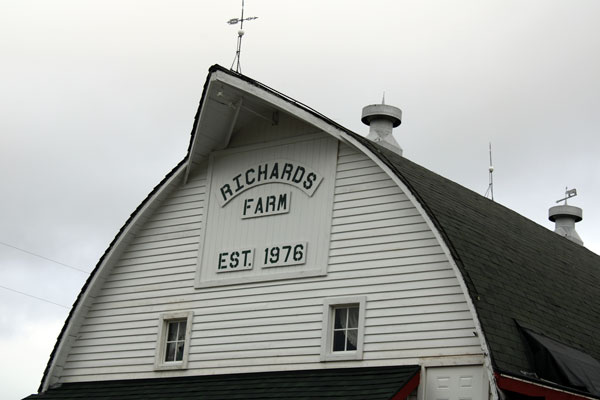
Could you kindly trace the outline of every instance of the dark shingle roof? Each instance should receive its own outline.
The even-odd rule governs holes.
[[[398,393],[402,387],[420,372],[420,366],[403,366],[401,367],[382,367],[354,368],[239,374],[153,379],[98,382],[68,383],[39,395],[31,395],[26,399],[121,399],[125,400],[182,399],[216,400],[231,399],[283,399],[306,400],[313,399],[388,400]]]
[[[362,142],[377,154],[413,192],[443,236],[465,280],[490,349],[493,363],[497,371],[524,377],[523,371],[530,372],[534,370],[528,358],[528,350],[516,323],[577,349],[600,360],[600,256],[558,235],[511,210],[428,170],[390,151],[360,137]]]

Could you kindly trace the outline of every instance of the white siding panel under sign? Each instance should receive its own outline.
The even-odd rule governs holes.
[[[481,355],[482,351],[464,295],[444,253],[422,217],[403,192],[367,157],[348,147],[314,135],[306,135],[305,139],[256,148],[256,152],[244,153],[222,152],[214,158],[232,167],[217,163],[211,172],[206,165],[195,170],[186,184],[180,183],[141,228],[108,276],[83,323],[64,366],[61,382],[267,371],[412,364],[449,357],[454,361]],[[266,248],[279,247],[279,259],[273,263],[285,262],[285,246],[306,245],[304,264],[267,267],[265,273],[328,267],[326,275],[275,280],[251,281],[234,285],[194,287],[200,246],[206,242],[206,259],[218,257],[218,252],[255,248],[252,268],[262,270]],[[324,298],[366,296],[363,360],[321,362],[320,349]],[[223,208],[208,194],[218,186],[221,166],[231,178],[231,171],[258,164],[264,160],[294,160],[322,175],[323,180],[311,197],[291,185],[279,182],[256,186],[236,196]],[[187,310],[194,311],[187,371],[154,371],[158,315]],[[274,193],[292,192],[292,203],[288,213],[241,219],[241,207],[246,196],[263,196]],[[251,275],[255,270],[207,275],[207,280],[224,279],[241,274]],[[253,221],[260,224],[239,230],[239,224]],[[298,221],[311,228],[305,232],[297,226]],[[210,259],[210,265],[216,266],[217,260]],[[323,264],[317,259],[324,253]]]

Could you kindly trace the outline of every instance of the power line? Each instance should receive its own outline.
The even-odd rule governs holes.
[[[10,288],[0,285],[0,288],[16,293],[35,299],[58,306],[68,309],[71,307],[69,307],[43,298],[42,298],[23,292]]]
[[[28,254],[54,263],[73,270],[84,273],[89,275],[91,273],[85,270],[75,267],[66,264],[49,258],[35,253],[15,246],[7,243],[3,242],[0,241],[0,244],[20,251]]]

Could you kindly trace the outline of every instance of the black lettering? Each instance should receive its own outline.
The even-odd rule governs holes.
[[[230,257],[230,261],[231,261],[229,265],[232,268],[237,268],[237,267],[239,264],[239,252],[237,251],[235,251],[231,253]]]
[[[233,192],[232,192],[230,187],[229,184],[224,184],[220,189],[224,201],[227,201],[227,194],[230,194],[228,195],[233,196]]]
[[[283,171],[282,169],[281,179],[290,180],[291,178],[291,174],[293,170],[293,165],[288,163],[285,163],[284,166]],[[286,176],[287,174],[287,178]]]
[[[232,179],[236,182],[236,187],[235,191],[237,192],[241,190],[244,186],[245,185],[241,185],[240,182],[239,182],[242,175],[240,174],[239,174]]]
[[[270,248],[270,257],[269,262],[272,264],[274,264],[278,262],[279,260],[279,256],[280,250],[278,246],[277,246]]]
[[[258,176],[257,178],[259,182],[262,180],[267,180],[268,163],[263,165],[259,165],[258,168]]]
[[[300,261],[303,259],[304,255],[304,248],[303,244],[297,244],[294,248],[294,256],[293,254],[294,261]]]
[[[254,173],[255,172],[254,168],[251,168],[247,170],[245,174],[246,182],[247,185],[251,185],[255,182],[256,178],[252,178],[250,181],[249,175],[250,173]]]
[[[219,256],[218,269],[226,269],[227,267],[227,265],[223,263],[226,262],[227,252],[223,253],[219,253]]]
[[[282,246],[283,251],[284,250],[287,250],[285,257],[284,262],[288,262],[289,256],[290,255],[292,246],[290,245],[285,245],[287,246]]]
[[[257,201],[257,203],[254,214],[262,214],[263,212],[263,201],[261,197],[259,197]]]
[[[248,198],[244,200],[244,205],[243,214],[244,216],[247,214],[247,210],[251,208],[251,205],[254,200],[253,198]]]
[[[287,209],[287,193],[284,193],[279,195],[279,199],[278,203],[277,208],[278,211],[282,209],[285,210]]]
[[[275,209],[276,201],[276,197],[272,195],[268,195],[267,198],[265,206],[265,211],[267,212],[276,210]]]
[[[276,161],[273,165],[269,179],[279,179],[279,166],[277,162]]]
[[[251,266],[250,260],[248,260],[248,256],[251,252],[251,250],[243,250],[242,253],[244,257],[243,266]]]
[[[303,187],[308,190],[312,187],[317,177],[313,172],[310,172],[307,176],[305,182],[303,183]]]
[[[305,168],[301,166],[298,166],[293,176],[292,181],[295,183],[300,183],[302,180],[304,176],[305,172]]]

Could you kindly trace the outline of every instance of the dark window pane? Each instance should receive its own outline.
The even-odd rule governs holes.
[[[175,361],[182,361],[183,359],[184,342],[178,342],[177,345],[177,349]]]
[[[336,308],[335,311],[335,318],[334,329],[342,329],[346,327],[346,322],[347,308]]]
[[[175,341],[177,337],[177,331],[178,323],[176,322],[169,322],[168,325],[168,330],[167,341]]]
[[[346,350],[351,351],[353,351],[357,349],[357,345],[358,331],[357,329],[350,329],[346,331],[347,333],[347,337]]]
[[[345,340],[346,340],[344,331],[336,331],[334,332],[333,343],[333,350],[334,352],[339,351],[345,351]]]
[[[167,343],[166,347],[166,351],[165,362],[175,361],[175,343]]]
[[[186,329],[186,321],[182,321],[180,322],[179,323],[179,332],[177,338],[178,341],[182,341],[185,339]]]
[[[359,308],[357,307],[350,307],[352,308],[348,308],[348,324],[347,328],[358,328],[358,324]]]

